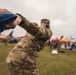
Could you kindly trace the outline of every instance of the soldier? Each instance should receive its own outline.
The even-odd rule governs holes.
[[[9,42],[10,36],[6,36],[4,39],[5,46],[7,46]]]
[[[10,75],[39,75],[36,63],[36,59],[38,56],[38,52],[40,52],[44,47],[47,40],[50,39],[51,35],[52,37],[52,32],[50,28],[50,21],[47,19],[42,19],[41,22],[41,26],[39,27],[36,23],[32,23],[25,18],[21,15],[20,14],[16,14],[18,17],[19,15],[19,18],[17,17],[18,19],[14,21],[16,22],[11,24],[14,26],[17,24],[16,21],[20,24],[18,25],[20,26],[26,30],[28,32],[24,38],[18,42],[11,52],[9,53],[6,59],[6,63],[8,64],[8,68],[10,71]],[[18,21],[19,19],[19,22]],[[8,25],[9,27],[9,24]]]

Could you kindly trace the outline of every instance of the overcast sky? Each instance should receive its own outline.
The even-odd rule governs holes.
[[[53,32],[53,34],[52,38],[55,37],[60,37],[61,35],[65,35],[63,36],[67,37],[71,36],[76,37],[76,0],[0,0],[0,8],[5,8],[15,13],[19,13],[26,17],[29,21],[38,23],[40,26],[40,21],[42,18],[46,18],[50,20],[51,22],[51,28]],[[20,32],[21,31],[17,28],[16,30]],[[19,34],[18,33],[18,32],[14,34],[15,35]],[[24,33],[24,29],[23,32],[21,34],[23,33],[24,36],[25,31]]]

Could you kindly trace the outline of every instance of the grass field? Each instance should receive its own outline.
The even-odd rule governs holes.
[[[65,53],[53,54],[52,55],[49,47],[45,47],[44,50],[43,49],[40,53],[39,51],[39,56],[37,61],[40,75],[76,75],[76,52],[74,52],[70,50],[66,50]],[[7,67],[7,63],[6,65],[5,60],[10,50],[12,50],[12,48],[13,48],[15,44],[8,44],[8,46],[6,46],[2,43],[1,45],[0,43],[0,75],[9,75],[8,68]]]

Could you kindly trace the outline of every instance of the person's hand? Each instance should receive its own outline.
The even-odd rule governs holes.
[[[10,28],[15,27],[15,26],[20,24],[22,22],[22,18],[20,14],[15,14],[16,16],[17,16],[16,20],[12,21],[14,22],[8,23],[6,24],[6,28]],[[13,14],[15,13],[10,12],[9,10],[0,8],[0,14],[9,13],[9,14]]]
[[[15,21],[11,23],[6,24],[6,27],[9,28],[15,27],[15,26],[20,24],[22,20],[21,16],[17,15],[17,17]]]
[[[9,28],[14,27],[19,24],[20,24],[22,20],[21,16],[19,16],[20,15],[14,14],[17,15],[17,17],[16,20],[11,23],[6,24],[6,27]],[[9,10],[0,8],[0,14],[7,13],[13,14],[15,13],[10,12]]]

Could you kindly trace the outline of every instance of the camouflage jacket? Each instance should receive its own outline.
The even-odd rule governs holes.
[[[25,29],[28,33],[25,35],[25,37],[16,44],[16,45],[13,49],[9,54],[6,60],[7,63],[9,63],[11,60],[17,59],[18,61],[20,55],[19,55],[23,51],[22,57],[24,55],[24,53],[29,53],[29,54],[32,54],[32,57],[34,52],[38,52],[44,48],[45,45],[45,43],[48,39],[50,39],[50,37],[52,36],[52,32],[50,28],[48,29],[48,28],[44,28],[43,26],[40,27],[39,26],[34,24],[35,24],[28,21],[26,18],[24,23],[22,24],[20,26]],[[33,53],[31,51],[33,51]],[[30,50],[30,51],[29,50]],[[29,52],[28,51],[29,51]]]
[[[26,39],[27,37],[28,43],[25,44],[29,44],[27,46],[31,48],[33,50],[38,51],[38,52],[44,48],[45,44],[45,43],[49,38],[50,40],[51,35],[52,37],[52,32],[50,28],[48,29],[49,28],[45,28],[42,26],[40,27],[34,23],[32,23],[26,19],[25,18],[25,22],[21,25],[20,26],[26,30],[28,32],[25,36]]]

